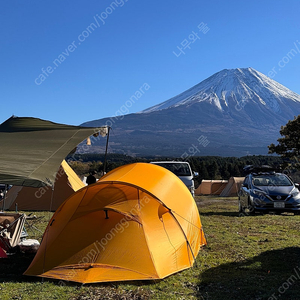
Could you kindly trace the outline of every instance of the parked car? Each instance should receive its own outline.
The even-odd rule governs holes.
[[[274,171],[264,169],[263,171],[256,168],[251,171],[245,178],[242,186],[239,192],[239,212],[248,214],[252,214],[257,211],[264,212],[275,212],[279,213],[284,212],[293,212],[296,214],[300,212],[300,199],[299,184],[295,183],[286,175],[282,173],[277,173]]]
[[[198,174],[197,172],[192,172],[191,168],[188,162],[174,161],[159,161],[155,162],[150,163],[155,164],[163,167],[174,173],[174,174],[180,178],[187,187],[191,193],[194,198],[195,194],[194,177],[195,176],[199,175]]]

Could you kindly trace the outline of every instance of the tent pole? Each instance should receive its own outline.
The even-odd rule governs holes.
[[[48,224],[47,228],[46,229],[44,234],[45,238],[45,247],[43,261],[43,273],[45,272],[45,268],[46,256],[47,246],[49,230],[49,226],[53,226],[52,225],[54,220],[54,218],[50,225]],[[55,180],[52,184],[51,189],[51,199],[49,211],[49,223],[52,217],[50,216],[52,207],[54,193],[54,189],[55,183],[57,177],[57,173],[56,172]],[[42,278],[42,282],[44,282],[44,278]]]
[[[51,188],[51,198],[49,212],[51,212],[53,201],[54,193],[54,189],[55,181],[54,181]]]
[[[184,236],[189,249],[190,249],[192,256],[194,260],[195,266],[197,267],[196,257],[195,256],[193,252],[192,248],[188,239],[184,231],[179,222],[174,215],[171,209],[170,209],[166,206],[165,206],[169,211],[169,212],[175,221],[178,225],[182,232]]]
[[[108,130],[107,137],[106,146],[105,155],[104,162],[103,171],[103,175],[105,175],[106,169],[107,154],[108,148],[109,135],[110,131],[110,127],[108,125]]]

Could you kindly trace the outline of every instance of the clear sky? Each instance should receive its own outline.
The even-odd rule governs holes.
[[[213,0],[209,1],[193,0],[180,1],[176,0],[107,0],[103,1],[55,0],[11,0],[0,2],[1,59],[0,95],[1,103],[0,122],[4,121],[12,115],[36,117],[60,123],[75,125],[88,121],[116,115],[121,110],[126,113],[134,113],[169,99],[225,68],[235,68],[252,67],[296,92],[300,94],[300,0],[251,0]],[[134,95],[139,95],[136,101],[129,100]]]

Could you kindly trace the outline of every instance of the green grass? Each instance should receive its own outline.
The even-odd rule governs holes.
[[[32,255],[16,254],[0,261],[0,300],[21,299],[69,299],[73,300],[96,299],[137,299],[199,299],[212,300],[217,299],[300,299],[300,235],[299,231],[300,217],[292,214],[272,215],[271,214],[239,217],[236,198],[222,198],[196,197],[204,230],[209,244],[197,255],[197,263],[194,267],[173,275],[163,280],[156,281],[83,285],[54,281],[32,277],[23,276],[22,274],[29,264],[33,257]],[[43,231],[51,215],[50,213],[33,212],[38,216],[45,216],[33,223],[39,230]],[[32,238],[41,239],[41,233],[27,225],[27,230]]]

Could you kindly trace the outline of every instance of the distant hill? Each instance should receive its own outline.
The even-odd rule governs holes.
[[[267,145],[276,141],[279,136],[280,127],[296,116],[300,114],[300,96],[282,85],[252,68],[240,68],[238,69],[222,70],[186,91],[162,103],[149,108],[139,113],[130,114],[120,117],[105,118],[84,123],[82,126],[93,126],[112,125],[110,140],[110,152],[141,156],[173,156],[185,158],[192,155],[242,156],[251,154],[268,154]],[[89,151],[99,153],[99,147],[104,147],[96,141]]]

